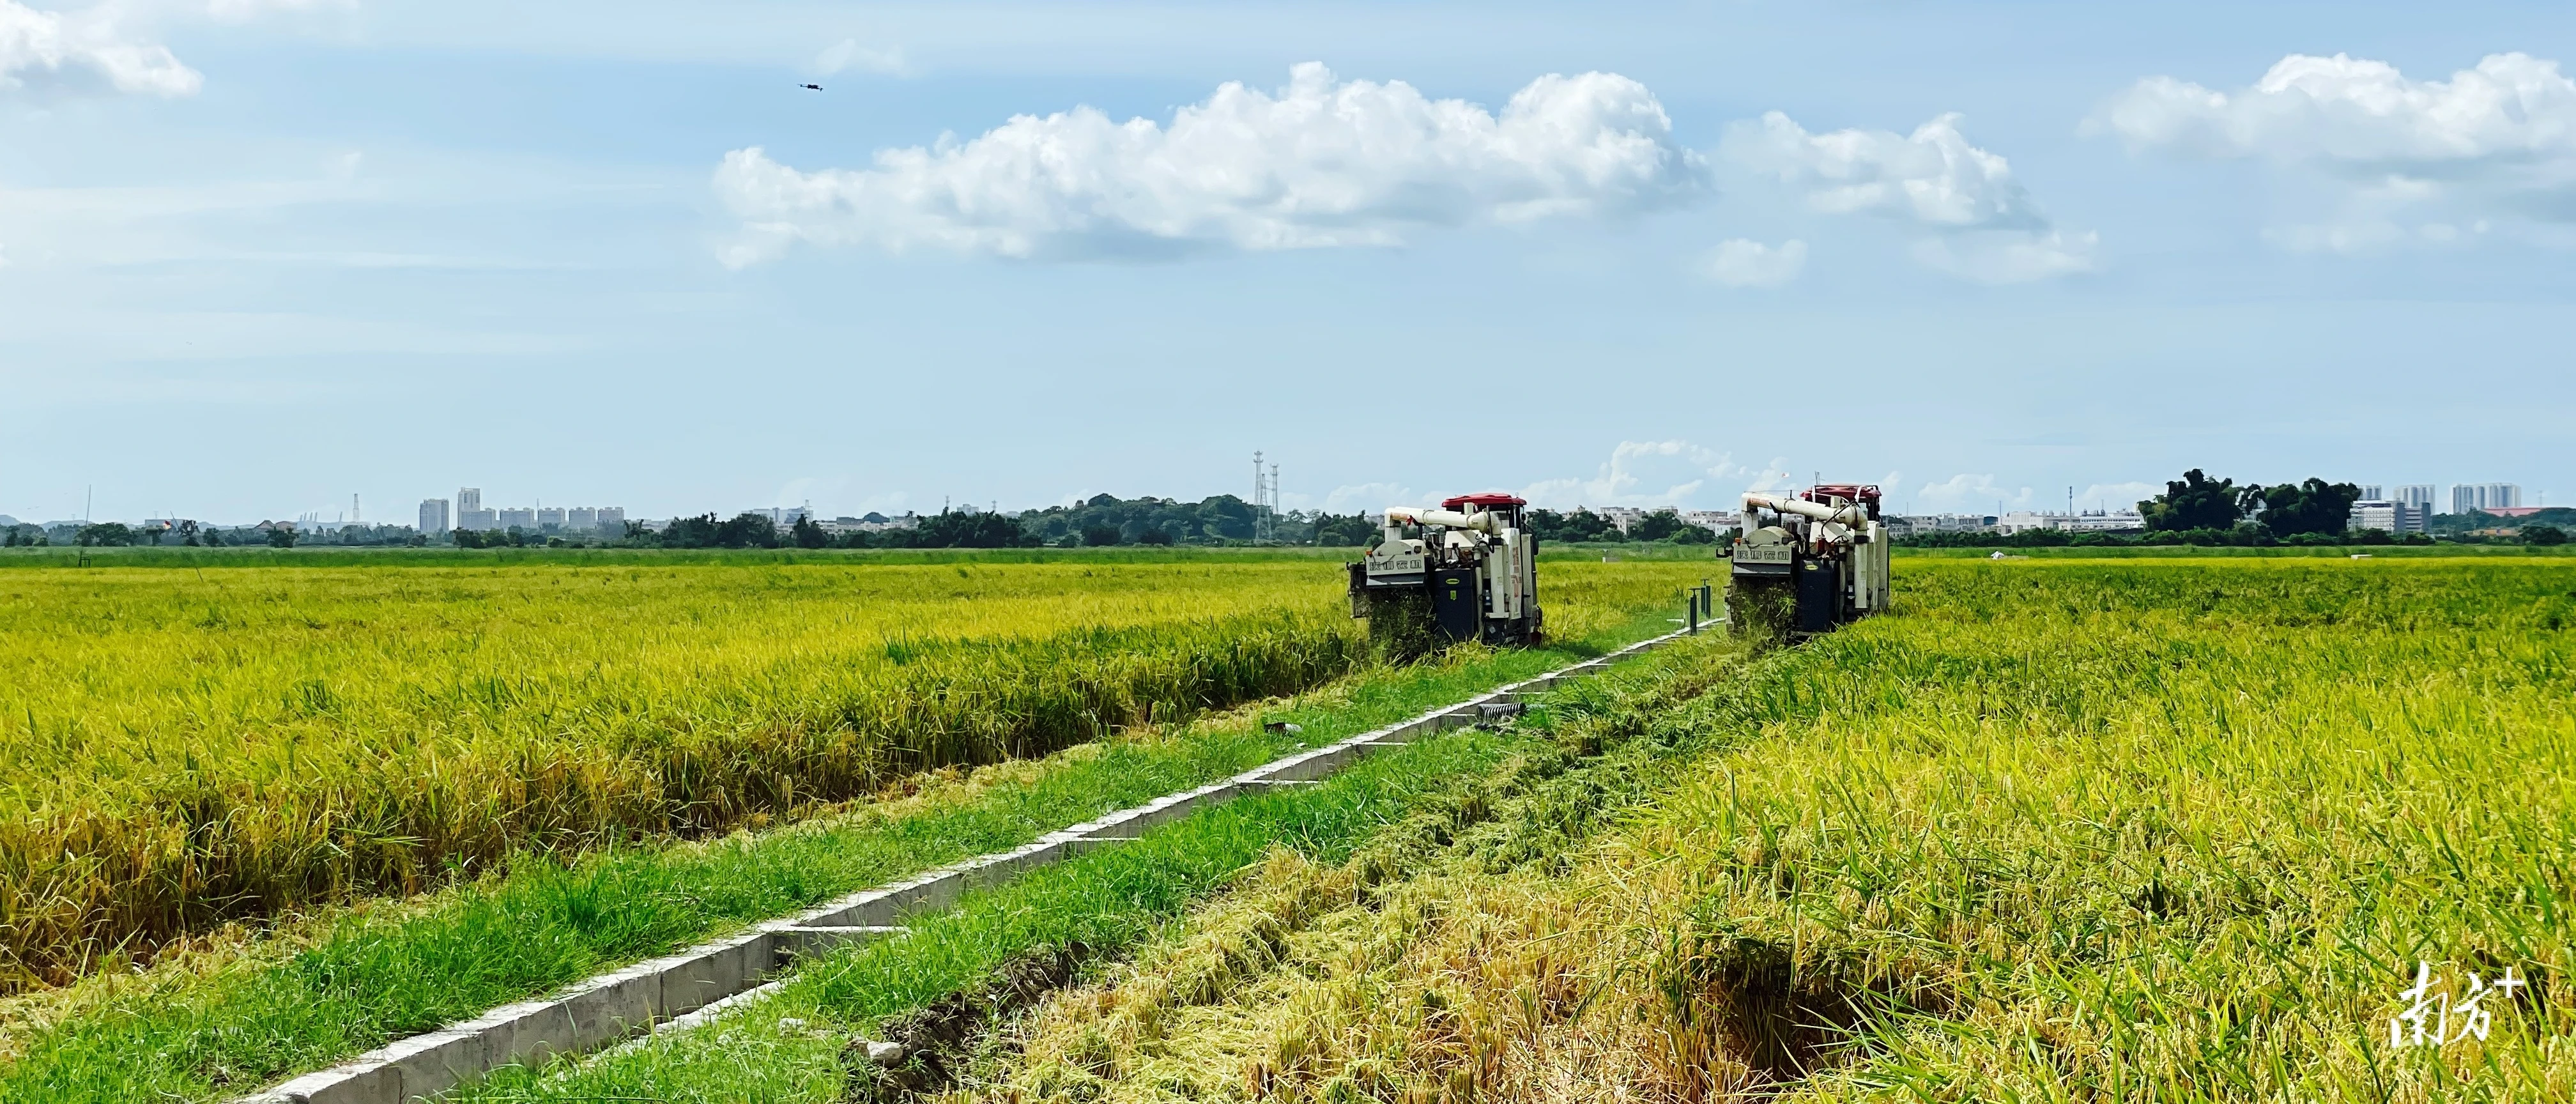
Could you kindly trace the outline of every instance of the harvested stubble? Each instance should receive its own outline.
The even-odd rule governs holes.
[[[2576,567],[2539,562],[2238,563],[1914,563],[1901,568],[1899,610],[1757,662],[1738,683],[1666,711],[1649,731],[1710,749],[1629,825],[1546,866],[1442,862],[1376,885],[1343,869],[1283,860],[1142,956],[1137,978],[1064,996],[1026,1029],[1027,1053],[989,1074],[988,1097],[1030,1100],[1526,1098],[1573,1100],[2555,1100],[2576,1098],[2576,933],[2568,914],[2576,839],[2576,724],[2569,715]],[[2422,960],[2452,1002],[2511,967],[2528,987],[2490,1005],[2491,1034],[2476,1039],[2454,1013],[2445,1045],[2391,1047],[2389,1031]]]
[[[412,892],[484,870],[523,850],[572,851],[620,840],[753,826],[873,792],[892,777],[930,767],[1044,753],[1110,729],[1310,687],[1365,660],[1332,566],[1290,561],[1199,564],[608,566],[22,570],[1,581],[0,730],[0,992],[70,978],[234,918],[267,916],[376,894]],[[1679,585],[1673,568],[1606,573],[1568,564],[1551,596],[1572,633],[1631,617],[1643,594]]]

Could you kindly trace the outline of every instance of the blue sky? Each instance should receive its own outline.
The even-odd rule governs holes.
[[[0,513],[38,519],[150,515],[248,521],[363,503],[369,517],[407,520],[419,499],[479,485],[489,504],[624,504],[638,517],[809,501],[827,514],[937,507],[947,498],[1033,507],[1084,495],[1244,493],[1253,449],[1279,461],[1288,504],[1360,509],[1474,488],[1520,489],[1549,504],[1720,505],[1779,472],[1877,481],[1912,510],[2126,502],[2189,465],[2259,481],[2512,482],[2554,492],[2576,455],[2566,368],[2576,237],[2576,9],[2537,5],[1591,4],[399,4],[370,0],[0,1]]]

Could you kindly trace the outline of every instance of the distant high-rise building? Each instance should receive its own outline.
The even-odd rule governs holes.
[[[2453,485],[2453,513],[2461,514],[2490,509],[2520,507],[2521,491],[2518,485],[2507,483]]]
[[[570,529],[589,529],[597,527],[598,510],[594,507],[574,507],[567,510],[564,525]]]
[[[626,520],[624,508],[620,507],[598,507],[596,514],[596,527],[605,530],[617,530],[622,532]]]
[[[559,528],[565,525],[567,512],[563,507],[549,508],[540,507],[535,510],[535,522],[538,527],[554,526]]]
[[[450,530],[450,504],[448,500],[431,498],[423,501],[419,507],[418,528],[422,534],[443,534]]]
[[[505,508],[498,511],[498,526],[505,529],[514,527],[524,529],[534,529],[536,525],[536,511],[532,508]]]
[[[2359,501],[2385,501],[2382,485],[2359,485]]]
[[[2405,485],[2397,487],[2391,500],[2399,504],[2415,507],[2424,514],[2429,515],[2435,511],[2437,486],[2433,485]]]
[[[456,528],[477,531],[488,531],[498,527],[498,520],[494,511],[484,508],[481,501],[481,494],[479,488],[461,488],[457,495],[452,523]]]
[[[2363,499],[2355,502],[2350,509],[2347,528],[2351,530],[2375,530],[2396,534],[2420,533],[2425,532],[2426,508],[2412,504],[2381,499]]]

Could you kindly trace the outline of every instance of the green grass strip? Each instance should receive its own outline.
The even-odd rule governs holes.
[[[623,1100],[832,1101],[842,1098],[844,1076],[837,1054],[850,1033],[866,1034],[879,1018],[914,1008],[979,981],[1014,954],[1078,941],[1112,955],[1134,946],[1280,845],[1324,861],[1337,863],[1379,828],[1398,822],[1487,773],[1532,742],[1528,734],[1469,729],[1435,737],[1370,758],[1320,785],[1244,797],[1148,832],[1140,840],[1030,872],[1012,883],[970,895],[954,910],[917,920],[902,938],[847,949],[801,969],[774,998],[742,1013],[592,1060],[564,1060],[544,1068],[508,1067],[457,1095],[458,1101]],[[781,1019],[803,1020],[806,1026],[780,1030]]]
[[[1294,721],[1306,730],[1297,737],[1266,734],[1254,725],[1201,725],[1163,741],[1115,741],[1053,760],[1033,778],[994,786],[967,802],[894,817],[866,809],[846,818],[703,844],[604,851],[568,864],[523,860],[508,873],[450,893],[424,910],[391,917],[349,916],[309,949],[282,961],[251,958],[211,972],[105,983],[56,1022],[23,1032],[15,1061],[0,1068],[0,1104],[148,1100],[215,1101],[336,1062],[383,1044],[851,892],[973,855],[1017,846],[1055,829],[1251,768],[1295,749],[1365,731],[1669,628],[1661,618],[1645,618],[1609,638],[1535,650],[1469,654],[1455,663],[1362,673],[1339,702],[1266,712],[1263,719]]]

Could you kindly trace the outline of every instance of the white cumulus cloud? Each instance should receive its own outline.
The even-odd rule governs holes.
[[[1494,112],[1459,99],[1434,100],[1401,81],[1339,80],[1321,64],[1305,63],[1274,94],[1228,82],[1202,102],[1178,109],[1167,125],[1139,117],[1121,123],[1088,106],[1047,116],[1021,115],[974,139],[877,152],[871,168],[805,171],[773,161],[757,146],[731,152],[715,174],[715,191],[743,223],[743,238],[724,254],[729,264],[771,258],[796,241],[901,250],[921,247],[1034,259],[1170,255],[1205,249],[1268,249],[1393,244],[1414,228],[1637,212],[1675,201],[1701,189],[1699,161],[1672,141],[1666,112],[1643,84],[1611,73],[1540,76]]]
[[[1774,287],[1793,281],[1803,270],[1808,250],[1804,240],[1791,239],[1776,247],[1745,239],[1731,239],[1724,242],[1707,257],[1704,268],[1710,278],[1728,287]]]
[[[2213,158],[2256,159],[2318,175],[2342,195],[2341,210],[2326,209],[2327,222],[2276,227],[2266,235],[2291,248],[2355,252],[2404,243],[2449,244],[2486,230],[2480,219],[2491,214],[2576,222],[2576,84],[2552,61],[2518,53],[2494,54],[2444,80],[2414,80],[2389,63],[2341,55],[2287,55],[2249,87],[2223,92],[2169,76],[2147,77],[2111,99],[2087,123],[2088,132],[2115,134],[2134,149]]]
[[[175,96],[193,95],[202,86],[202,76],[178,60],[166,46],[137,40],[120,30],[106,6],[67,13],[34,9],[11,0],[0,0],[0,93],[41,83],[74,86],[102,82],[117,92]]]
[[[2030,487],[2008,487],[1997,484],[1991,473],[1961,473],[1941,482],[1924,484],[1912,492],[1903,508],[1931,512],[1982,513],[1991,509],[2031,508],[2035,494]]]
[[[2576,149],[2576,87],[2555,62],[2508,52],[2491,56],[2447,81],[2411,79],[2388,63],[2346,56],[2287,55],[2250,87],[2229,94],[2163,75],[2142,80],[2106,105],[2092,123],[2142,147],[2178,149],[2213,156],[2329,161],[2363,166],[2373,172],[2476,162],[2563,158]]]
[[[1680,440],[1644,442],[1622,441],[1592,476],[1542,480],[1515,492],[1536,506],[1567,511],[1579,506],[1619,506],[1691,508],[1723,507],[1743,490],[1757,482],[1757,473],[1732,461],[1731,455]]]
[[[1729,129],[1721,154],[1732,163],[1801,192],[1810,208],[1827,213],[1861,213],[1890,218],[1927,232],[1914,251],[1918,259],[1935,268],[1987,282],[2021,282],[2090,270],[2098,236],[2090,232],[2072,233],[2057,228],[2014,175],[2006,158],[1971,144],[1960,129],[1958,114],[1940,115],[1907,133],[1854,128],[1813,134],[1786,115],[1776,111]]]

